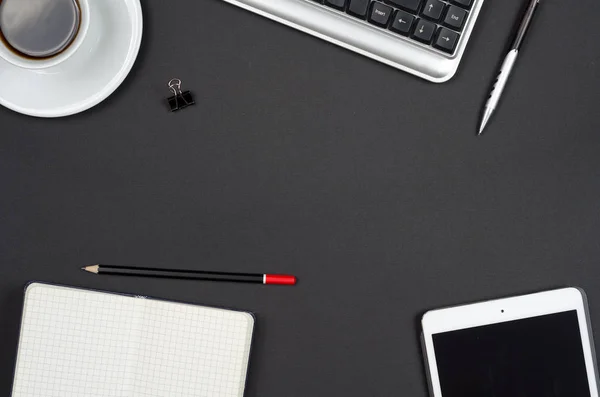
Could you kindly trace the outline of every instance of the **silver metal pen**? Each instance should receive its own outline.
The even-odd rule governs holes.
[[[540,0],[531,0],[529,5],[521,22],[512,46],[505,59],[498,73],[497,78],[484,109],[479,130],[478,135],[482,134],[486,126],[489,122],[499,102],[505,87],[507,83],[518,55],[525,36],[532,21],[536,10],[539,4]]]

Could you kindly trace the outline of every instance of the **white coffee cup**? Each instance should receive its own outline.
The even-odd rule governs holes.
[[[75,37],[68,47],[57,55],[51,57],[40,59],[33,59],[20,56],[7,47],[4,42],[0,39],[0,57],[16,66],[27,69],[43,69],[52,67],[60,64],[72,56],[76,52],[83,42],[88,32],[90,21],[90,9],[89,0],[77,0],[79,5],[80,13],[80,23],[78,31]]]

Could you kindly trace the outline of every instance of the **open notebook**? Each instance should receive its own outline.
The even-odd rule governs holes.
[[[37,283],[29,284],[26,292],[12,397],[243,397],[255,318],[249,313],[59,286]]]

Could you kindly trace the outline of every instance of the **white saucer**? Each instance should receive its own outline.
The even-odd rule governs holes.
[[[117,89],[129,73],[138,54],[141,43],[143,28],[143,19],[140,0],[92,0],[88,2],[90,7],[90,19],[88,31],[79,48],[67,59],[58,65],[43,69],[23,69],[0,57],[0,104],[17,112],[38,117],[60,117],[75,114],[91,108],[105,99]]]

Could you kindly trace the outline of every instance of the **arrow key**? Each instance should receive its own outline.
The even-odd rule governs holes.
[[[438,21],[441,17],[445,7],[445,3],[439,0],[428,0],[425,5],[422,11],[422,15],[427,18],[436,21]]]
[[[427,44],[431,43],[436,29],[436,25],[426,20],[420,19],[417,24],[413,33],[412,37],[417,40]]]
[[[390,30],[403,35],[407,37],[410,32],[411,28],[416,18],[412,15],[403,11],[399,10],[394,16],[393,22],[390,27]]]
[[[435,41],[434,46],[435,47],[445,52],[452,54],[456,47],[458,40],[460,36],[459,34],[446,28],[440,28],[439,32]]]

